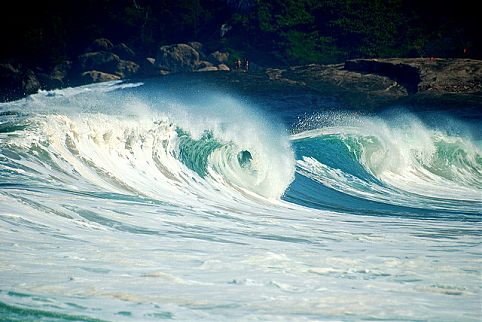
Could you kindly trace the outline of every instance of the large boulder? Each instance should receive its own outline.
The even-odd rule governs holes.
[[[139,72],[140,68],[140,66],[136,63],[132,61],[122,60],[121,60],[117,66],[116,72],[114,73],[122,78],[127,78],[131,77],[135,75]]]
[[[70,72],[70,71],[72,67],[72,61],[66,60],[56,65],[52,70],[50,74],[51,77],[54,78],[61,80],[65,80]]]
[[[78,57],[79,65],[81,72],[93,70],[101,71],[107,73],[116,73],[120,60],[119,56],[110,52],[102,51],[98,52],[88,52],[83,54]]]
[[[64,87],[68,85],[68,77],[72,68],[72,62],[67,60],[56,65],[49,74],[37,73],[42,88],[47,90]]]
[[[61,79],[51,77],[50,75],[46,73],[38,72],[36,75],[40,83],[42,89],[50,90],[53,89],[60,88],[64,87],[64,83]]]
[[[23,73],[22,82],[22,88],[23,92],[25,95],[29,95],[37,92],[40,88],[40,84],[35,74],[32,70],[28,69]]]
[[[81,75],[80,79],[81,83],[85,84],[102,82],[109,81],[118,80],[121,78],[117,75],[111,74],[98,71],[94,70],[90,71],[84,72]]]
[[[229,53],[217,51],[215,51],[208,56],[208,61],[215,65],[223,64],[227,64],[229,59]]]
[[[104,51],[108,51],[112,50],[114,46],[113,45],[111,41],[105,38],[97,38],[99,39],[95,39],[87,49],[86,51],[89,52]]]
[[[172,72],[190,72],[194,70],[199,62],[199,53],[195,49],[190,46],[186,44],[176,44],[174,45],[163,46],[159,48],[156,59],[156,66],[162,69],[168,70]]]
[[[40,83],[37,78],[35,74],[32,70],[28,69],[23,69],[19,67],[15,67],[10,64],[0,64],[0,101],[4,101],[18,99],[27,95],[35,93],[40,89]]]

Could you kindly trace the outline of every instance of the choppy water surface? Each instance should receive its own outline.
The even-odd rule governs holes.
[[[337,104],[324,97],[309,106],[286,93],[275,97],[245,98],[220,91],[193,88],[177,90],[154,83],[108,83],[41,93],[16,102],[0,103],[0,319],[10,321],[153,321],[165,319],[194,320],[364,320],[481,321],[481,231],[482,161],[479,113],[474,111],[475,122],[432,111],[417,114],[404,108],[374,115],[327,111],[326,105]]]

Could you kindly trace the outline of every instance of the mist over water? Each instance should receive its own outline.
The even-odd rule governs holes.
[[[477,123],[425,109],[422,113],[409,112],[410,107],[402,107],[374,116],[324,109],[324,104],[334,104],[330,98],[317,98],[316,108],[304,105],[303,94],[296,100],[291,93],[262,97],[245,97],[224,91],[150,81],[143,83],[107,83],[40,93],[16,102],[0,104],[0,306],[0,317],[9,320],[68,320],[153,321],[161,319],[204,320],[355,320],[367,319],[443,321],[479,321],[480,315],[482,145]]]

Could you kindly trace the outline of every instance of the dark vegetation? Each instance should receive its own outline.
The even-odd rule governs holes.
[[[373,0],[369,1],[355,0],[190,0],[88,0],[79,1],[59,0],[36,1],[16,0],[4,5],[0,12],[0,28],[2,43],[0,53],[0,62],[19,64],[32,68],[49,68],[84,51],[95,38],[104,37],[115,43],[124,42],[138,54],[144,57],[154,56],[160,45],[191,41],[199,41],[212,50],[218,49],[230,52],[232,58],[249,56],[252,61],[265,66],[315,63],[334,63],[357,57],[459,57],[482,58],[479,10],[468,1]]]

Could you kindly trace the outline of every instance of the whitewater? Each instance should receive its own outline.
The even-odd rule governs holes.
[[[474,118],[460,118],[428,109],[419,114],[399,106],[376,115],[322,108],[323,100],[315,109],[287,96],[283,106],[283,92],[257,100],[220,90],[188,86],[175,90],[154,80],[142,83],[114,82],[41,92],[19,101],[0,103],[0,321],[156,321],[164,319],[222,321],[348,321],[371,320],[406,321],[481,321],[482,229],[482,138],[480,134],[480,111],[473,112]]]

